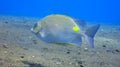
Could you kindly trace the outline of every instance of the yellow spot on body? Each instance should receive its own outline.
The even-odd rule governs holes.
[[[72,29],[76,32],[80,31],[79,30],[79,27],[75,25],[74,25]]]

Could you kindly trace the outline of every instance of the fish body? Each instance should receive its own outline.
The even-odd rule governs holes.
[[[94,46],[94,40],[93,38],[98,29],[100,25],[96,25],[85,31],[83,31],[83,26],[85,26],[85,22],[81,21],[83,22],[77,22],[72,18],[68,16],[59,14],[53,14],[49,15],[43,18],[37,23],[35,24],[31,30],[33,31],[31,32],[34,32],[37,36],[38,37],[42,40],[46,42],[53,43],[65,43],[77,45],[81,45],[82,44],[82,40],[81,37],[84,36],[87,42],[90,46],[91,47],[93,48]]]

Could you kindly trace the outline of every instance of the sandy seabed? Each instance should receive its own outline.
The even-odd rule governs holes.
[[[40,18],[30,17],[26,17],[8,16],[0,16],[0,67],[120,67],[120,25],[102,24],[101,25],[101,26],[95,37],[95,48],[90,48],[86,43],[83,37],[83,43],[80,47],[76,46],[65,46],[56,44],[46,43],[42,41],[33,34],[30,29],[39,19]],[[89,23],[90,25],[93,23]]]

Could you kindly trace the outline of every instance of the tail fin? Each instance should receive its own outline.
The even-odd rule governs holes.
[[[95,25],[91,27],[85,31],[85,35],[84,35],[86,40],[88,44],[91,48],[94,48],[94,37],[96,33],[100,26],[100,24],[96,24],[98,25]]]

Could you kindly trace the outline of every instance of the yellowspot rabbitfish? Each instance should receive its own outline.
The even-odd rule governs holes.
[[[93,26],[85,30],[84,30],[83,26],[84,27],[86,23],[83,21],[77,21],[74,19],[68,16],[60,14],[52,14],[50,15],[49,15],[43,18],[35,24],[31,30],[33,31],[31,32],[34,32],[37,36],[38,37],[42,40],[49,43],[66,43],[71,44],[78,45],[78,46],[82,44],[82,40],[81,37],[83,36],[85,39],[88,45],[92,48],[94,48],[94,37],[96,33],[100,26],[99,24]]]

